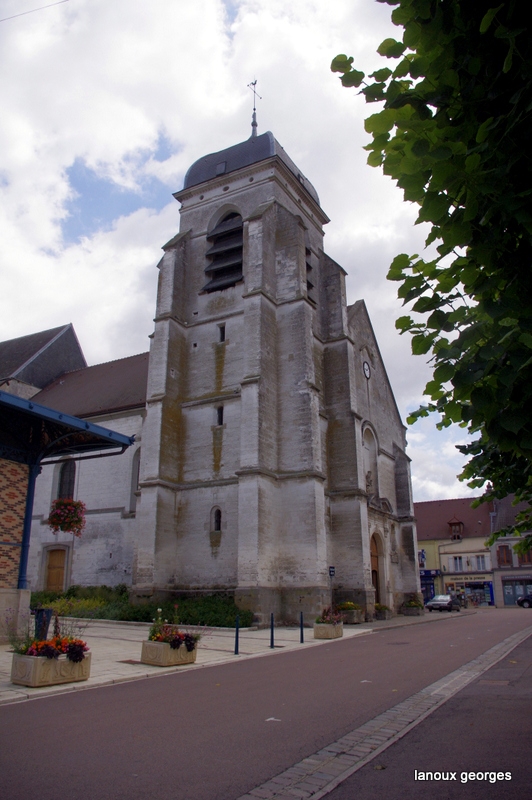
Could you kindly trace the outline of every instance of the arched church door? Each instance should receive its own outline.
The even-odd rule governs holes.
[[[371,570],[372,583],[375,591],[375,602],[380,604],[379,573],[379,557],[377,543],[375,537],[373,536],[370,542]]]

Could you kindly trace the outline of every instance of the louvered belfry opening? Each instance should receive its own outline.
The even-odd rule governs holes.
[[[243,241],[243,224],[242,217],[238,214],[233,212],[226,215],[211,232],[206,239],[212,244],[206,254],[209,261],[205,271],[208,281],[203,288],[203,291],[210,292],[227,288],[234,285],[242,279]]]

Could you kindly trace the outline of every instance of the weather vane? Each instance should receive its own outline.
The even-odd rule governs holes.
[[[257,130],[256,107],[256,98],[263,99],[256,91],[257,79],[256,79],[247,86],[252,90],[254,95],[253,111],[252,118],[252,132],[251,136],[256,138],[257,134]]]

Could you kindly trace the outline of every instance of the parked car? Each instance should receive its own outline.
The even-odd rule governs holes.
[[[437,595],[427,602],[425,607],[431,612],[434,610],[439,610],[440,612],[446,610],[450,612],[454,610],[459,612],[461,609],[460,601],[456,597],[448,595]]]
[[[532,594],[530,594],[522,597],[517,600],[517,604],[522,607],[525,608],[532,608]]]

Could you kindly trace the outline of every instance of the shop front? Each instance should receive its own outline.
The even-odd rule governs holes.
[[[518,599],[528,594],[532,594],[532,575],[528,574],[526,575],[510,575],[502,577],[502,590],[504,605],[509,606],[516,605]]]
[[[444,586],[444,592],[447,594],[455,594],[459,596],[463,595],[466,605],[471,606],[487,605],[494,606],[494,595],[492,576],[480,575],[471,576],[467,575],[453,575],[451,581],[447,575]]]
[[[432,570],[428,569],[420,569],[420,577],[421,589],[423,596],[424,602],[426,602],[434,597],[438,593],[435,584],[435,580],[441,576],[441,571],[437,569]]]

